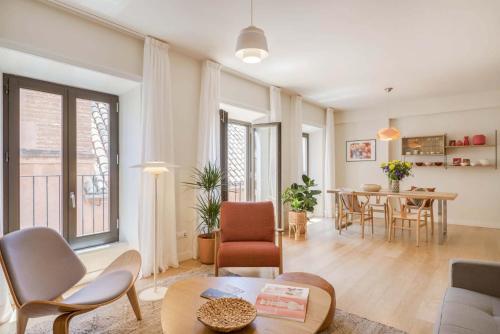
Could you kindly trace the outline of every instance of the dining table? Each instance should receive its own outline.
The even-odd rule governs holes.
[[[339,214],[340,202],[340,193],[352,193],[355,195],[368,197],[376,196],[385,197],[390,196],[404,198],[421,199],[423,200],[428,199],[437,201],[438,211],[438,219],[437,223],[438,227],[438,244],[443,245],[447,237],[447,202],[455,200],[458,195],[457,193],[447,192],[414,191],[405,191],[395,192],[388,189],[382,189],[378,191],[368,191],[353,189],[340,188],[328,190],[326,192],[334,195],[335,226],[339,230],[340,220]]]

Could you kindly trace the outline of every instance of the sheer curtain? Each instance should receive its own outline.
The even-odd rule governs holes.
[[[288,144],[288,149],[287,151],[288,157],[286,162],[289,167],[288,176],[289,183],[296,182],[301,182],[301,178],[303,173],[303,167],[302,136],[302,96],[291,96],[291,105],[287,129],[287,135],[284,139]]]
[[[201,169],[210,162],[220,166],[220,120],[219,116],[220,100],[220,77],[221,65],[209,60],[205,60],[202,65],[201,80],[201,86],[199,106],[198,127],[198,140],[197,163],[197,168]],[[195,238],[192,246],[194,259],[197,257],[197,243]],[[196,223],[193,226],[193,235],[197,235],[196,230]]]
[[[169,46],[165,43],[150,37],[146,37],[144,48],[141,126],[142,135],[141,148],[141,158],[143,162],[152,161],[163,161],[174,164],[173,113],[171,99],[171,82],[170,75]],[[166,270],[169,266],[178,267],[176,228],[175,195],[175,171],[170,168],[170,171],[159,176],[158,189],[158,247],[157,251],[158,257],[158,266],[161,271]],[[140,186],[139,221],[139,246],[142,257],[142,272],[145,277],[153,274],[154,235],[154,177],[142,172]]]
[[[327,193],[326,191],[335,187],[335,135],[334,112],[333,108],[327,108],[326,113],[325,138],[325,142],[324,147],[325,151],[324,166],[324,187],[323,191],[324,207],[324,213],[325,217],[333,217],[333,200],[332,195]]]
[[[203,168],[209,162],[215,163],[219,166],[220,152],[220,121],[219,116],[220,94],[220,75],[221,65],[206,59],[202,65],[200,98],[199,107],[198,140],[197,168]]]

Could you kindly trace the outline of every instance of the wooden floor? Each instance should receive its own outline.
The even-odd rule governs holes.
[[[500,261],[500,229],[476,228],[450,225],[448,229],[448,239],[444,246],[437,245],[437,235],[427,243],[423,242],[418,249],[415,245],[414,235],[410,236],[406,230],[402,238],[400,232],[396,232],[396,241],[391,243],[386,242],[383,223],[377,222],[373,238],[368,232],[365,240],[361,239],[359,226],[350,226],[348,231],[339,236],[332,226],[332,221],[326,219],[310,223],[308,239],[297,241],[286,237],[284,243],[284,271],[304,271],[318,274],[332,283],[336,291],[338,308],[354,313],[372,320],[387,324],[412,333],[431,333],[444,291],[449,283],[448,270],[448,260],[457,257]],[[272,273],[266,270],[241,270],[232,270],[242,275],[270,277]],[[180,268],[168,270],[167,275],[190,269],[199,265],[194,261],[188,261],[181,264]]]

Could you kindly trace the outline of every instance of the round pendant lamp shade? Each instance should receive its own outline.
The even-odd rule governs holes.
[[[390,127],[392,128],[384,128],[379,130],[377,134],[378,135],[378,139],[384,141],[389,141],[394,140],[400,138],[400,132],[398,129],[394,128]]]
[[[248,27],[243,29],[240,33],[237,40],[236,51],[235,55],[239,58],[246,63],[258,63],[269,55],[267,41],[263,30],[255,26],[252,25]]]

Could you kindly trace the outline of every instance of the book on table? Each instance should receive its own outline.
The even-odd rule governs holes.
[[[257,297],[256,302],[256,307],[258,315],[282,318],[302,322],[304,322],[306,316],[309,292],[308,288],[299,287],[275,284],[266,284]]]

